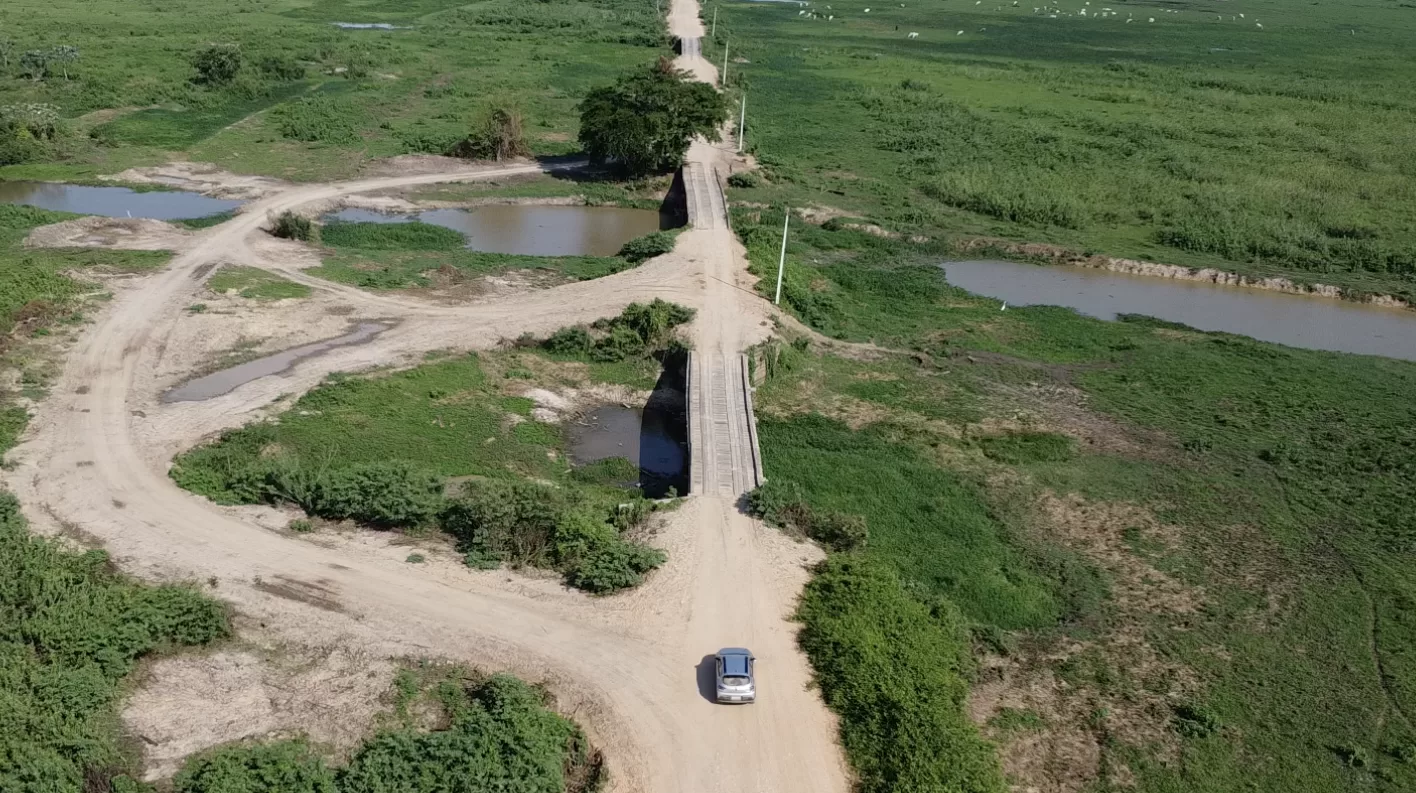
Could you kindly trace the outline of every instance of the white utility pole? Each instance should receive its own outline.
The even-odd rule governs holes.
[[[712,23],[712,29],[710,33],[710,37],[715,36],[716,32],[716,24],[718,13],[718,7],[715,5],[713,18]]]
[[[741,98],[740,120],[737,141],[737,153],[743,152],[744,148],[745,112],[745,91]]]
[[[782,288],[785,260],[785,254],[788,236],[788,230],[790,218],[790,211],[788,207],[785,214],[781,251],[779,261],[779,270],[776,285],[776,292],[774,300],[774,305],[780,305],[780,301]]]
[[[726,87],[730,39],[729,41],[725,41],[724,48],[724,52],[723,67],[720,76],[720,87]]]

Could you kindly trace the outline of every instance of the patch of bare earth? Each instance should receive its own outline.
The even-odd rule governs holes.
[[[1105,747],[1112,742],[1136,747],[1163,763],[1176,760],[1180,744],[1171,727],[1175,705],[1193,694],[1200,686],[1194,671],[1161,655],[1147,640],[1147,628],[1159,619],[1181,629],[1202,605],[1206,592],[1157,568],[1136,546],[1170,550],[1179,544],[1178,527],[1163,524],[1139,504],[1090,502],[1079,496],[1044,492],[1035,505],[1033,531],[1080,553],[1105,573],[1111,586],[1107,624],[1097,639],[1034,640],[1005,656],[986,656],[968,702],[970,715],[999,744],[1004,767],[1015,790],[1066,793],[1090,789],[1097,781],[1124,788],[1134,783],[1130,769]],[[1028,730],[1005,729],[995,719],[1010,710],[1031,712],[1040,718],[1040,727]],[[1091,672],[1063,674],[1066,668]]]
[[[108,180],[139,184],[158,185],[197,192],[214,197],[242,200],[256,199],[274,191],[288,187],[286,183],[267,177],[236,174],[209,163],[196,163],[183,161],[157,166],[128,169],[115,175],[102,177]]]
[[[25,239],[24,246],[34,248],[71,248],[80,247],[131,250],[165,250],[177,252],[189,247],[193,233],[169,223],[155,220],[132,218],[113,218],[90,216],[36,228]]]
[[[396,666],[390,659],[369,655],[353,646],[302,646],[259,641],[248,647],[169,657],[150,664],[140,674],[140,683],[121,713],[124,726],[142,750],[145,781],[169,778],[189,755],[233,741],[303,735],[337,755],[349,752],[366,737],[382,709]]]
[[[1088,409],[1084,391],[1064,383],[1040,379],[1017,385],[996,383],[991,386],[992,395],[1002,403],[1001,409],[992,410],[989,417],[975,426],[984,434],[1023,431],[1052,432],[1072,437],[1083,448],[1091,451],[1139,459],[1160,461],[1173,459],[1178,452],[1173,441],[1163,433],[1127,425]]]

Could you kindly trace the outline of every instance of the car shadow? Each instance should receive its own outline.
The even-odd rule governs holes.
[[[717,704],[716,689],[716,655],[705,655],[696,668],[698,689],[701,696],[710,703]]]

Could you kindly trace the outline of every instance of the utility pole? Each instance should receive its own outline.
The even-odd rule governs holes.
[[[710,37],[715,36],[716,32],[716,25],[718,13],[718,8],[715,4],[714,13],[712,23],[712,28],[710,33]]]
[[[741,98],[740,119],[737,140],[737,153],[743,152],[745,144],[744,142],[745,120],[745,100],[746,96],[744,91]]]
[[[780,301],[782,288],[785,260],[785,254],[788,236],[788,230],[790,218],[790,211],[788,206],[785,212],[785,216],[781,250],[779,261],[779,270],[776,285],[776,292],[774,300],[774,305],[780,305]]]
[[[729,51],[730,40],[725,42],[724,47],[724,54],[723,67],[720,76],[720,87],[726,87],[727,83],[727,75]]]

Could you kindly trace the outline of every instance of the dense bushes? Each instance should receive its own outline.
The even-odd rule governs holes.
[[[58,106],[31,103],[0,106],[0,165],[17,164],[46,158],[56,154],[60,143],[69,135],[68,127],[61,120]]]
[[[677,234],[669,231],[658,231],[629,240],[624,244],[618,253],[619,256],[633,263],[637,264],[654,257],[672,252]]]
[[[467,241],[464,235],[451,228],[415,221],[406,223],[332,222],[325,225],[320,234],[323,243],[330,246],[376,250],[457,250],[466,246]]]
[[[864,548],[868,537],[866,522],[863,516],[813,508],[807,501],[802,489],[793,483],[772,479],[748,493],[748,508],[753,514],[774,525],[806,536],[835,551],[849,551]]]
[[[594,783],[596,759],[589,754],[583,734],[574,723],[548,709],[542,695],[525,683],[504,674],[474,684],[444,681],[433,692],[447,727],[426,732],[407,726],[382,731],[359,747],[346,767],[334,771],[313,755],[305,741],[293,740],[260,745],[238,745],[215,750],[190,761],[173,782],[176,793],[388,793],[392,791],[506,791],[510,793],[580,793],[591,788],[571,788],[572,780]]]
[[[634,358],[659,350],[671,355],[683,345],[673,337],[673,329],[692,320],[695,314],[693,309],[658,299],[649,304],[631,303],[618,317],[597,321],[589,329],[579,326],[562,328],[541,343],[542,348],[559,355],[582,357],[601,362],[613,362]]]
[[[607,515],[604,508],[583,501],[570,492],[527,482],[490,481],[471,483],[463,494],[451,502],[443,516],[443,528],[457,538],[472,564],[502,561],[558,569],[566,574],[568,584],[600,594],[637,585],[645,573],[664,563],[663,552],[625,540],[620,533],[647,518],[647,511],[627,523],[621,519],[621,510]]]
[[[837,555],[822,564],[804,594],[796,617],[804,624],[798,640],[811,661],[825,701],[840,717],[842,743],[859,778],[860,793],[924,793],[931,790],[959,793],[1002,793],[1006,788],[992,745],[982,739],[964,711],[970,641],[963,616],[945,600],[931,608],[908,595],[895,572],[884,564],[851,555]]]
[[[27,793],[97,789],[124,766],[114,727],[123,680],[141,657],[168,645],[203,645],[225,635],[227,628],[222,606],[184,587],[146,587],[115,575],[104,552],[73,553],[28,533],[15,499],[0,493],[0,790]]]
[[[359,137],[353,121],[358,113],[349,103],[323,95],[316,95],[278,106],[270,112],[270,120],[282,136],[290,140],[337,145],[345,145],[358,142]]]
[[[302,241],[310,241],[314,235],[314,225],[310,219],[290,211],[286,211],[277,217],[273,224],[271,233],[276,237]]]

